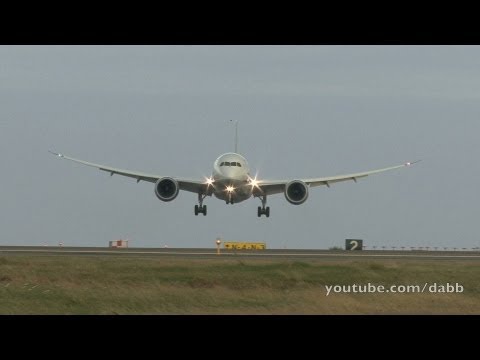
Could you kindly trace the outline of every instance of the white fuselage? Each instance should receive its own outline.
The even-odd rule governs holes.
[[[244,157],[236,153],[227,153],[222,155],[214,162],[212,175],[213,185],[213,193],[217,198],[234,203],[237,203],[246,200],[252,196],[252,187],[249,182],[251,178],[248,163]]]

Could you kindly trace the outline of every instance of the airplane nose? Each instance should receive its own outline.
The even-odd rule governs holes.
[[[238,169],[230,167],[231,168],[227,167],[223,169],[222,168],[224,176],[234,178],[239,176],[238,171]]]

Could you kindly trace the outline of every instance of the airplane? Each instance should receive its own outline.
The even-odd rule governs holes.
[[[112,176],[116,174],[136,179],[138,184],[141,180],[155,184],[154,191],[158,199],[165,202],[170,202],[178,196],[180,190],[196,193],[198,197],[198,205],[194,205],[194,215],[200,214],[207,215],[207,205],[202,204],[205,198],[212,195],[228,204],[236,204],[251,198],[260,198],[262,204],[257,209],[257,216],[270,216],[270,208],[267,204],[267,196],[282,193],[290,204],[297,205],[303,204],[308,198],[310,188],[324,185],[328,187],[335,183],[351,180],[355,182],[359,179],[371,175],[409,166],[420,161],[408,162],[403,164],[380,169],[350,174],[324,177],[300,179],[274,180],[261,180],[251,174],[247,160],[237,152],[237,131],[235,137],[235,152],[230,152],[221,155],[214,161],[212,175],[204,179],[187,179],[183,178],[157,175],[120,169],[84,161],[51,151],[49,152],[61,158],[92,167],[108,172]]]

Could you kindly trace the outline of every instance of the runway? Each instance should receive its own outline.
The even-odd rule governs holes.
[[[37,256],[136,256],[159,257],[227,259],[237,258],[242,259],[257,259],[322,260],[337,260],[396,259],[425,260],[457,260],[480,261],[480,251],[399,251],[377,250],[350,251],[334,250],[299,249],[277,249],[255,250],[231,250],[221,249],[219,255],[215,248],[121,248],[89,247],[11,246],[0,246],[0,256],[22,255]]]

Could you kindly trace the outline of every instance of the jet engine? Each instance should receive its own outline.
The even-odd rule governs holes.
[[[178,183],[175,179],[168,177],[164,177],[156,181],[155,187],[155,193],[157,197],[161,200],[166,202],[174,200],[177,196],[179,192],[179,187]]]
[[[307,200],[308,196],[308,186],[302,181],[298,180],[294,180],[290,182],[285,186],[285,197],[290,204],[297,205],[303,204]]]

